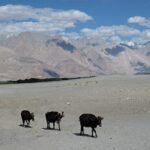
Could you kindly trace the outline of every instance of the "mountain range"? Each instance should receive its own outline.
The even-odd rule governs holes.
[[[150,73],[150,42],[142,44],[135,44],[131,45],[123,43],[117,44],[111,44],[101,39],[91,39],[83,38],[79,39],[67,38],[60,36],[51,36],[45,33],[24,32],[18,35],[12,36],[8,38],[0,38],[0,81],[10,80],[14,80],[32,78],[49,78],[70,77],[68,78],[76,77],[80,77],[100,75],[120,74],[124,75],[129,74],[141,74]]]

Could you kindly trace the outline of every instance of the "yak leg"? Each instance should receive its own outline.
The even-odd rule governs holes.
[[[61,130],[60,127],[60,122],[58,122],[58,126],[59,130]]]
[[[81,126],[81,130],[80,133],[81,135],[84,134],[84,128],[85,127]]]
[[[53,122],[53,129],[55,129],[55,122]]]
[[[30,120],[27,121],[27,126],[30,126]]]
[[[24,126],[25,121],[26,120],[22,119],[23,125]]]
[[[96,138],[97,136],[97,134],[95,128],[92,128],[92,136],[93,138],[93,133],[94,131]]]
[[[47,129],[50,129],[50,124],[48,120],[47,123]]]

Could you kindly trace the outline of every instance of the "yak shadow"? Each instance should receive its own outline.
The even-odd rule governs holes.
[[[62,130],[51,128],[41,128],[44,130],[49,130],[56,131],[60,131]]]
[[[33,128],[30,126],[21,124],[18,126],[25,128]]]
[[[95,138],[97,137],[92,137],[91,135],[87,134],[74,133],[73,132],[74,135],[84,137]]]

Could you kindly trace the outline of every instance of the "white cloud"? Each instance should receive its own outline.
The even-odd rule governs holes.
[[[134,40],[132,41],[137,42],[144,42],[150,40],[150,20],[144,17],[138,16],[131,17],[128,19],[128,23],[142,25],[144,28],[141,30],[134,28],[133,28],[128,25],[121,25],[105,26],[101,26],[95,29],[86,28],[82,29],[80,33],[76,32],[71,33],[67,33],[66,34],[65,29],[75,27],[77,22],[85,22],[89,20],[92,20],[93,18],[87,14],[81,11],[77,10],[59,10],[48,8],[34,8],[30,6],[18,5],[7,5],[3,6],[0,6],[0,36],[4,35],[5,36],[9,36],[20,33],[21,32],[29,31],[34,32],[48,32],[52,34],[54,34],[58,33],[63,36],[65,36],[69,38],[73,37],[75,38],[79,38],[83,36],[90,37],[99,37],[105,40],[118,42]]]
[[[150,41],[150,20],[140,16],[134,16],[136,17],[131,17],[128,19],[128,23],[132,23],[138,24],[143,26],[143,28],[142,29],[138,29],[134,27],[135,28],[131,27],[130,28],[130,24],[128,25],[121,25],[105,26],[101,26],[95,29],[93,29],[85,28],[81,30],[82,35],[89,38],[96,37],[102,38],[103,39],[107,41],[120,43],[121,42],[128,43],[132,45],[132,42],[139,43],[144,43],[148,41]]]
[[[143,35],[144,37],[149,39],[150,41],[150,30],[145,30],[144,32],[143,30]]]
[[[120,37],[118,36],[112,36],[111,38],[110,36],[110,41],[118,43],[121,43],[122,41]]]
[[[57,10],[49,8],[33,8],[29,6],[17,5],[7,5],[3,6],[0,6],[0,28],[2,29],[0,32],[0,34],[13,34],[22,32],[27,31],[41,31],[56,32],[63,31],[67,28],[75,27],[75,23],[79,21],[81,22],[85,22],[92,19],[92,17],[83,12],[82,12],[78,10]]]
[[[132,28],[125,25],[121,25],[117,26],[102,26],[95,29],[90,29],[86,28],[81,30],[81,31],[84,36],[91,37],[98,36],[96,37],[101,37],[103,39],[112,41],[116,41],[120,42],[121,41],[121,37],[126,38],[134,36],[136,36],[140,35],[141,32],[137,29]]]
[[[137,16],[133,16],[135,17],[131,17],[128,19],[128,23],[137,24],[138,24],[145,27],[150,28],[150,19],[146,19],[145,17]]]
[[[138,43],[144,43],[148,41],[150,41],[150,30],[146,29],[144,31],[143,30],[139,36],[137,36],[133,37],[133,40]]]
[[[128,44],[126,45],[130,46],[134,46],[136,44],[132,41],[130,41],[126,43]]]

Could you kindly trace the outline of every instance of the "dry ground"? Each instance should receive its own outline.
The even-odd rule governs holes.
[[[95,78],[76,80],[56,82],[39,83],[29,84],[18,84],[0,85],[0,150],[74,150],[150,150],[150,141],[149,143],[150,135],[150,76],[101,76]],[[104,117],[101,128],[97,127],[98,138],[94,138],[90,137],[91,133],[91,128],[85,128],[86,136],[79,136],[80,128],[78,119],[79,115],[86,112],[95,114]],[[45,112],[54,110],[65,111],[65,116],[62,120],[61,125],[62,131],[54,130],[46,130]],[[26,128],[19,126],[22,124],[20,114],[22,109],[27,109],[35,113],[35,122],[31,122],[32,128]]]

